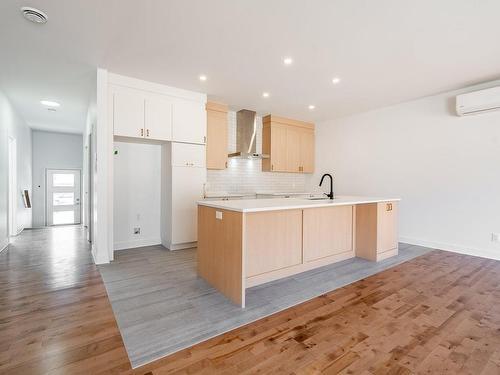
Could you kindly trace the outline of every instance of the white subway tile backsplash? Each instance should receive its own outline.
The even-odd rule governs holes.
[[[262,172],[261,166],[262,160],[258,159],[246,159],[230,158],[228,162],[228,168],[224,170],[208,170],[207,177],[207,191],[235,193],[254,193],[258,191],[293,192],[300,192],[307,191],[308,186],[309,176],[304,174],[288,173]],[[236,112],[230,111],[228,114],[228,152],[236,152]],[[262,118],[257,116],[257,141],[256,148],[258,153],[262,153]]]

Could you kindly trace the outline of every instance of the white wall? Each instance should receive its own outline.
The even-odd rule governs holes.
[[[2,250],[8,242],[8,141],[9,137],[15,138],[17,143],[17,210],[16,219],[18,232],[27,227],[31,227],[32,221],[31,209],[25,209],[22,194],[23,189],[28,189],[31,197],[32,191],[31,142],[32,144],[31,130],[17,114],[5,95],[0,90],[0,250]]]
[[[491,232],[500,232],[500,112],[496,112],[461,118],[454,114],[455,95],[469,89],[421,99],[386,108],[318,124],[316,153],[318,182],[321,173],[332,171],[337,193],[377,196],[401,197],[400,222],[400,237],[401,241],[500,259],[500,244],[491,242]]]
[[[160,223],[161,195],[161,145],[147,144],[114,142],[114,148],[117,153],[114,157],[114,167],[113,198],[114,216],[113,220],[114,232],[114,250],[143,246],[161,244]],[[133,228],[140,227],[141,233],[134,236]]]
[[[83,138],[81,134],[68,134],[33,130],[33,196],[32,200],[33,212],[33,227],[42,227],[46,225],[45,206],[46,182],[46,169],[81,169],[83,165],[82,156],[83,142]]]
[[[228,168],[221,170],[207,170],[207,192],[214,192],[243,193],[254,193],[260,191],[289,192],[302,192],[307,190],[310,175],[295,173],[286,173],[262,172],[262,160],[256,159],[246,159],[230,158],[228,162]],[[228,117],[228,152],[236,152],[236,112],[229,110]],[[262,150],[262,118],[257,116],[257,127],[256,150],[259,154]]]

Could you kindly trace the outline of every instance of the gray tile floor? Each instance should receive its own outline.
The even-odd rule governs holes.
[[[115,260],[112,264],[99,266],[133,368],[139,366],[207,339],[351,283],[426,253],[433,250],[424,247],[401,244],[398,256],[377,263],[357,258],[351,259],[259,286],[247,290],[247,306],[244,310],[232,304],[223,296],[196,275],[195,249],[182,250],[171,252],[160,246],[155,246],[124,250],[115,253]]]

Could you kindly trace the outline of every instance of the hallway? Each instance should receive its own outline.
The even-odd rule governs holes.
[[[82,374],[119,373],[130,368],[128,359],[99,271],[93,262],[84,231],[80,226],[63,226],[23,231],[8,248],[0,253],[0,370],[0,374]]]

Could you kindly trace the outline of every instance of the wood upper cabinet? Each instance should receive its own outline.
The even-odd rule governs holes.
[[[207,169],[223,169],[227,168],[228,150],[228,106],[220,103],[208,102],[206,106],[207,116],[207,128],[206,151],[206,161]]]
[[[269,159],[262,159],[262,171],[305,173],[314,173],[314,124],[268,115],[263,118],[263,129],[262,150],[263,154],[269,155]]]
[[[301,172],[306,173],[314,173],[315,155],[315,135],[313,129],[301,129],[300,140],[300,155],[301,165],[302,169]]]

